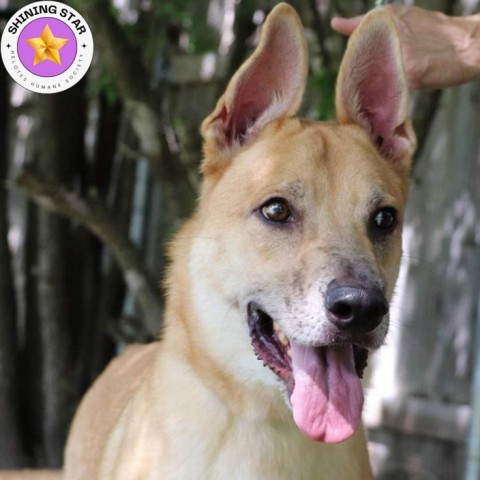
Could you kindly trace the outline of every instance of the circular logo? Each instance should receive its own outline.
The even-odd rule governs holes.
[[[19,84],[29,90],[39,93],[54,93],[63,91],[75,85],[86,73],[91,63],[94,49],[92,34],[85,20],[76,10],[62,3],[51,1],[39,1],[26,6],[14,14],[7,24],[3,33],[1,41],[1,53],[3,62],[10,76]]]

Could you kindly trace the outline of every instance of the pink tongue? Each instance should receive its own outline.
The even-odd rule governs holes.
[[[360,381],[356,373],[353,355],[353,350],[351,345],[339,347],[307,347],[291,342],[293,372],[295,384],[291,398],[294,420],[302,432],[313,440],[329,443],[335,443],[343,441],[350,437],[358,427],[360,423],[363,404],[363,393]]]

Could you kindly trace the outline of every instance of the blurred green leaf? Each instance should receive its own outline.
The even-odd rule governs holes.
[[[314,73],[312,80],[313,86],[319,90],[321,98],[317,111],[318,119],[323,121],[326,120],[331,120],[335,118],[335,88],[338,71],[331,69],[322,69]]]

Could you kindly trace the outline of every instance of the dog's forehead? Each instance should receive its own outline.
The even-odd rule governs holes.
[[[259,196],[285,192],[291,197],[301,199],[308,192],[324,192],[332,189],[348,191],[351,186],[355,185],[355,192],[361,192],[362,186],[367,190],[366,195],[379,197],[384,194],[403,197],[400,179],[385,159],[380,157],[371,143],[367,134],[356,127],[343,127],[335,124],[294,120],[274,129],[267,129],[254,145],[245,151],[233,162],[231,174],[236,180],[237,189],[247,189],[249,193]]]

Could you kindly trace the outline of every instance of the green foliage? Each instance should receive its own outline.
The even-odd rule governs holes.
[[[108,104],[112,105],[118,102],[120,98],[114,79],[108,71],[102,69],[102,71],[95,82],[89,82],[89,87],[88,92],[90,97],[93,98],[103,94]]]
[[[199,53],[217,49],[218,43],[218,33],[208,25],[206,21],[206,14],[207,8],[202,8],[202,2],[193,2],[190,0],[154,0],[152,4],[154,15],[164,24],[174,25],[189,35],[189,44],[188,48],[191,53]]]
[[[192,20],[191,16],[189,12],[189,8],[191,4],[190,0],[174,0],[168,1],[160,0],[156,0],[152,2],[153,9],[155,14],[162,18],[167,18],[178,23],[186,25],[191,24]]]
[[[335,118],[335,91],[336,79],[338,74],[337,70],[323,68],[313,74],[311,81],[314,88],[320,92],[321,99],[317,110],[318,120],[330,120]]]
[[[192,52],[197,53],[201,53],[216,50],[218,44],[218,40],[216,32],[212,29],[203,28],[192,28],[191,32],[190,40],[190,44]]]

